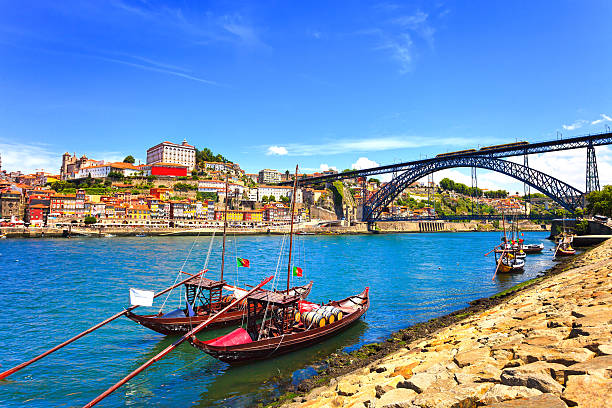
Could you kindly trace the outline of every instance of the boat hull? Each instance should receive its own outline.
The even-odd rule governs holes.
[[[365,294],[365,302],[353,312],[347,315],[343,319],[334,322],[323,327],[318,327],[298,332],[272,338],[256,341],[250,343],[231,346],[212,346],[194,337],[188,339],[191,345],[222,361],[235,365],[246,364],[255,361],[267,359],[283,354],[302,349],[313,345],[332,337],[345,330],[357,322],[367,310],[369,306],[369,298],[366,290],[359,295]],[[331,302],[337,304],[341,302]]]
[[[555,255],[557,257],[570,256],[575,255],[576,251],[573,249],[569,250],[558,248]]]

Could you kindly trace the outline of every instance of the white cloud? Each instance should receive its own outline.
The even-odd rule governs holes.
[[[356,162],[351,165],[351,169],[356,170],[361,170],[373,167],[378,167],[379,165],[378,163],[365,157],[360,157]]]
[[[409,72],[412,68],[417,50],[415,41],[423,40],[431,48],[433,48],[435,30],[432,26],[429,14],[419,10],[410,14],[402,14],[396,9],[390,9],[387,7],[376,7],[379,11],[387,15],[392,14],[391,18],[386,19],[385,24],[378,28],[363,30],[360,33],[379,37],[381,43],[376,49],[388,51],[393,58],[399,62],[401,75]]]
[[[328,170],[338,171],[338,169],[334,166],[330,166],[327,164],[322,163],[319,167],[319,171],[323,172],[324,171],[330,171]]]
[[[585,120],[578,120],[573,123],[569,125],[562,125],[563,129],[571,131],[572,130],[574,130],[580,128],[587,123],[589,122]]]
[[[429,146],[461,146],[465,145],[465,139],[459,138],[447,138],[439,139],[420,137],[399,135],[397,136],[390,136],[361,139],[340,139],[333,141],[323,142],[319,144],[290,144],[286,147],[273,146],[267,147],[267,154],[272,155],[270,154],[297,156],[330,155],[346,153],[365,152],[381,151],[414,148],[419,148]]]
[[[284,147],[280,146],[269,146],[266,154],[269,155],[286,155],[288,154],[288,150]]]
[[[0,141],[0,148],[2,163],[2,169],[8,171],[21,171],[24,173],[30,173],[42,170],[52,173],[58,173],[61,165],[61,154],[51,151],[46,145],[38,144],[25,144]]]
[[[612,121],[612,118],[609,116],[605,114],[600,114],[601,118],[602,119],[598,119],[591,122],[592,125],[594,125],[607,121]]]

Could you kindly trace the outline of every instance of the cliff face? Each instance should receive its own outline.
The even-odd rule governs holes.
[[[481,407],[612,407],[612,239],[571,262],[567,271],[551,277],[518,294],[507,302],[434,333],[430,338],[412,343],[388,356],[350,374],[334,379],[326,386],[315,389],[304,397],[298,397],[288,407]]]

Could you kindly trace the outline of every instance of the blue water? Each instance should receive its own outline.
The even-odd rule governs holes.
[[[524,274],[491,278],[495,267],[493,256],[482,256],[499,241],[499,233],[405,234],[353,236],[299,236],[294,243],[297,265],[303,268],[304,276],[291,282],[299,285],[314,280],[310,299],[317,302],[343,298],[370,287],[371,306],[364,320],[335,338],[310,348],[271,360],[235,368],[213,359],[185,344],[111,395],[100,404],[107,407],[248,406],[263,396],[275,395],[278,382],[297,382],[312,371],[311,365],[336,351],[380,340],[397,330],[466,306],[470,300],[491,295],[532,277],[552,265],[552,242],[545,240],[547,232],[525,232],[527,243],[545,242],[543,254],[528,256]],[[204,266],[210,237],[167,237],[115,238],[33,239],[0,240],[0,370],[5,370],[38,354],[128,306],[130,287],[158,291],[171,285],[192,248],[183,270],[194,273]],[[82,406],[175,340],[145,329],[123,317],[0,382],[0,407]],[[226,278],[230,283],[255,284],[275,271],[283,238],[278,235],[228,238]],[[221,240],[217,236],[213,243],[209,277],[216,277],[219,269]],[[286,285],[286,266],[284,258],[279,269],[278,287]],[[171,310],[177,306],[180,293],[175,291],[163,310]],[[238,269],[235,265],[236,256],[250,259],[251,267]],[[229,330],[199,334],[202,339],[215,337]],[[141,308],[141,312],[158,310],[162,302],[159,297],[152,308]]]

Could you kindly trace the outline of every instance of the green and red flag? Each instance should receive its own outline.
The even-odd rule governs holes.
[[[237,266],[240,267],[250,267],[250,262],[248,259],[242,258],[237,258]]]
[[[303,277],[303,272],[302,268],[295,266],[293,268],[293,276]]]

